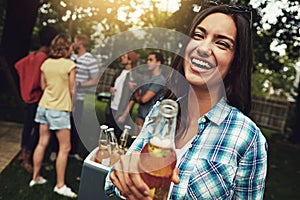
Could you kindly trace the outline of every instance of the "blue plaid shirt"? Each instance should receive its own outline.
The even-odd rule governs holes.
[[[189,148],[177,162],[179,162],[178,167],[180,170],[179,178],[181,183],[173,186],[170,198],[175,200],[189,199],[200,200],[217,199],[221,200],[228,199],[263,199],[267,169],[267,143],[265,138],[256,124],[243,114],[237,109],[228,105],[224,99],[221,99],[210,111],[198,120],[198,133],[193,140]],[[139,136],[132,145],[127,153],[134,151],[141,151],[144,145],[148,142],[153,131],[153,123],[150,123],[152,117],[157,115],[159,102],[157,103],[146,118],[145,124]],[[110,181],[109,176],[106,179],[105,190],[107,195],[119,194],[117,190]]]

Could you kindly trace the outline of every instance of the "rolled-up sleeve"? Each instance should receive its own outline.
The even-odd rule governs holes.
[[[258,137],[257,139],[245,154],[239,164],[235,182],[236,186],[234,197],[233,199],[240,199],[244,200],[249,199],[254,199],[258,200],[263,199],[264,192],[265,188],[265,184],[267,172],[267,158],[268,146],[266,141],[264,137]]]

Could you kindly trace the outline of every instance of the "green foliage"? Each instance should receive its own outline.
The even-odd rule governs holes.
[[[252,96],[261,99],[265,99],[267,97],[268,93],[267,89],[264,87],[265,83],[269,83],[265,81],[267,81],[268,76],[262,73],[261,73],[256,72],[252,74]]]
[[[118,38],[114,40],[113,36],[118,33],[137,27],[143,28],[148,27],[163,27],[176,30],[184,34],[196,13],[194,12],[200,6],[202,1],[196,0],[181,0],[180,5],[180,9],[174,13],[163,11],[157,7],[158,1],[150,1],[149,7],[145,7],[143,1],[137,0],[123,1],[125,0],[91,0],[87,1],[75,0],[40,0],[41,4],[37,21],[33,34],[32,45],[32,50],[38,47],[37,33],[42,26],[51,25],[55,27],[61,32],[68,32],[73,36],[77,33],[84,33],[92,37],[94,44],[107,45],[97,52],[101,56],[115,53],[124,46],[130,44],[134,46],[138,42],[137,35],[129,34],[124,38]],[[299,1],[294,0],[283,2],[287,5],[281,7],[282,13],[278,15],[276,23],[272,23],[267,21],[262,21],[263,17],[267,12],[266,8],[270,2],[264,1],[253,9],[253,25],[254,67],[254,75],[253,94],[260,97],[268,95],[267,91],[275,90],[274,96],[285,97],[292,94],[293,90],[293,81],[295,78],[295,65],[299,60],[300,43],[299,36]],[[145,41],[151,41],[152,45],[159,44],[159,41],[155,41],[155,35],[146,34],[143,35]],[[276,47],[284,45],[285,49],[285,53],[281,54],[271,48],[271,44]],[[1,19],[5,18],[5,1],[0,3]],[[142,7],[143,13],[135,20],[131,16]],[[232,2],[236,2],[243,5],[249,5],[250,0],[237,0]],[[124,20],[118,19],[118,14],[121,10],[124,14]],[[264,88],[265,82],[268,82],[269,87]],[[171,58],[171,54],[166,54],[166,58]],[[1,32],[4,24],[0,24],[0,30]],[[231,2],[227,0],[221,2]]]
[[[298,1],[293,0],[286,2],[289,5],[282,8],[282,15],[277,16],[277,23],[262,22],[262,16],[267,13],[264,9],[267,5],[266,1],[254,10],[254,27],[256,30],[254,33],[254,52],[255,58],[254,63],[255,67],[254,82],[254,88],[253,92],[255,96],[260,96],[267,91],[275,91],[271,95],[279,98],[283,98],[287,99],[288,96],[293,96],[294,92],[294,82],[296,74],[295,66],[299,59],[299,49],[300,45],[299,30],[299,9],[294,9],[300,6]],[[284,56],[277,51],[271,49],[271,44],[275,44],[275,48],[283,45],[287,46],[286,47]],[[268,86],[266,89],[258,84],[260,83],[265,83],[268,82]]]

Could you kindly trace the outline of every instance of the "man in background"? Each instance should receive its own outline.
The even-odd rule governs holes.
[[[15,65],[15,67],[18,73],[20,81],[20,86],[21,96],[26,105],[23,128],[22,132],[21,147],[21,152],[18,157],[18,160],[22,161],[21,166],[28,172],[32,173],[32,157],[33,153],[38,141],[39,135],[39,124],[34,121],[35,116],[39,101],[42,95],[42,90],[40,84],[41,71],[40,69],[43,62],[48,58],[49,48],[51,44],[52,39],[59,33],[53,27],[42,27],[39,33],[40,47],[37,51],[30,52],[31,53],[18,61]]]
[[[132,84],[136,81],[132,73],[132,69],[136,67],[138,60],[138,56],[135,52],[131,51],[132,52],[125,53],[121,58],[121,62],[122,68],[119,73],[116,73],[111,84],[110,90],[111,96],[106,108],[106,124],[109,126],[114,128],[118,140],[123,129],[124,125],[130,125],[129,115],[124,116],[124,118],[120,119],[118,118],[124,113],[126,109],[131,96],[133,92],[133,88]],[[127,112],[131,113],[132,109]]]

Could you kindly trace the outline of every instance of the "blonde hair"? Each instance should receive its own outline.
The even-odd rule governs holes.
[[[83,46],[86,48],[88,48],[90,44],[90,39],[87,35],[83,34],[79,34],[75,36],[76,39],[82,42]]]
[[[63,34],[59,34],[52,40],[50,48],[50,56],[53,58],[57,58],[68,57],[69,55],[71,44],[71,38],[69,35]]]

